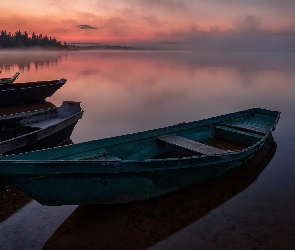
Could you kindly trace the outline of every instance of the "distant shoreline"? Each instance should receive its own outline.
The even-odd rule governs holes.
[[[115,45],[110,45],[101,44],[97,45],[89,45],[85,46],[71,45],[66,45],[66,47],[53,47],[55,46],[50,47],[42,46],[28,47],[24,46],[20,47],[9,47],[11,48],[0,47],[0,51],[9,50],[39,50],[58,51],[71,51],[90,50],[136,50],[138,49],[127,46]]]
[[[70,44],[72,45],[67,45],[69,50],[136,50],[136,48],[128,47],[130,46],[114,45],[100,44],[86,45],[85,43],[85,46],[75,45],[77,44]],[[80,44],[82,45],[82,43]]]

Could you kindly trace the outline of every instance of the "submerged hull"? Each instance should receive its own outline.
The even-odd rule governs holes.
[[[39,101],[44,100],[49,97],[53,95],[56,91],[66,83],[66,79],[63,78],[59,80],[43,81],[36,82],[14,83],[0,84],[0,106],[12,105]]]
[[[16,156],[4,157],[0,164],[0,173],[3,178],[28,194],[43,205],[95,204],[113,204],[146,200],[161,196],[196,185],[221,175],[239,166],[251,158],[260,147],[271,137],[271,132],[278,121],[279,113],[271,113],[272,119],[269,123],[268,132],[258,134],[242,131],[238,131],[239,137],[234,138],[233,129],[227,130],[231,132],[230,136],[231,140],[238,140],[242,137],[247,142],[248,146],[241,150],[214,151],[210,145],[201,148],[202,154],[194,153],[188,156],[176,157],[176,151],[171,151],[171,145],[167,146],[158,141],[164,135],[173,133],[197,140],[197,136],[201,138],[205,135],[211,136],[212,124],[217,127],[216,134],[220,133],[219,128],[220,122],[238,118],[234,115],[229,117],[204,120],[200,122],[188,123],[155,130],[94,141]],[[175,157],[163,157],[162,151],[172,153]],[[105,153],[101,154],[102,149],[107,149],[113,156]],[[186,145],[181,150],[190,148]],[[246,115],[242,114],[243,120]],[[201,150],[197,148],[192,150]]]

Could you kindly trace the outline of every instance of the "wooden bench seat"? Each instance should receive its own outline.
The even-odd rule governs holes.
[[[160,143],[162,143],[185,150],[186,150],[207,155],[215,155],[226,154],[230,152],[204,144],[191,140],[175,135],[164,135],[157,138]]]

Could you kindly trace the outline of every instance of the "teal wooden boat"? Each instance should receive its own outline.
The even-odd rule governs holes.
[[[0,177],[4,179],[29,195],[43,205],[90,204],[112,204],[139,201],[157,197],[202,183],[234,169],[252,157],[271,135],[279,119],[280,112],[256,108],[198,121],[178,124],[173,126],[120,136],[91,141],[77,144],[4,157],[0,161]]]
[[[15,75],[10,78],[0,78],[0,84],[8,84],[12,83],[16,80],[20,73],[18,72],[16,72]]]

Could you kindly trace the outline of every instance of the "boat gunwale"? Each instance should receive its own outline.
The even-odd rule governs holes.
[[[243,153],[251,150],[259,145],[262,145],[265,140],[271,135],[271,132],[269,132],[265,135],[258,141],[254,144],[250,146],[240,150],[230,151],[228,153],[220,154],[205,155],[205,154],[200,155],[196,155],[178,158],[174,157],[175,158],[166,158],[154,159],[132,160],[126,160],[122,159],[114,160],[101,160],[97,159],[93,160],[74,160],[76,159],[70,160],[60,160],[56,159],[50,160],[20,160],[22,159],[16,160],[10,160],[0,159],[0,163],[2,162],[9,163],[13,162],[32,163],[47,163],[51,162],[58,163],[79,163],[79,162],[92,164],[95,163],[112,163],[116,164],[121,163],[132,163],[153,162],[171,161],[186,160],[203,158],[214,157],[227,158],[231,156]],[[64,147],[70,146],[72,145],[67,145],[65,146],[59,146],[55,148]],[[43,149],[41,150],[37,150],[40,151],[46,150],[48,149]]]
[[[203,155],[196,155],[187,157],[177,158],[167,158],[153,159],[131,160],[101,160],[97,159],[91,160],[77,160],[73,159],[69,160],[49,159],[45,160],[36,160],[18,159],[6,160],[5,158],[0,160],[0,162],[11,163],[11,162],[18,163],[47,163],[51,162],[58,163],[77,163],[92,164],[96,163],[105,164],[119,164],[130,163],[139,164],[145,162],[164,162],[174,161],[195,159],[199,159],[211,157],[215,157],[226,158],[235,155],[243,153],[252,149],[263,143],[269,137],[276,126],[279,120],[281,112],[258,108],[254,108],[246,110],[240,111],[200,120],[185,123],[186,126],[190,126],[185,130],[191,129],[190,125],[192,125],[196,123],[200,123],[200,125],[194,127],[200,127],[210,125],[210,121],[214,119],[221,119],[227,116],[242,114],[238,117],[243,117],[245,112],[245,116],[250,114],[260,113],[257,111],[276,113],[276,118],[266,134],[254,144],[241,150],[229,151],[223,154]],[[27,154],[37,152],[41,152],[45,150],[58,150],[59,148],[70,147],[77,145],[84,145],[90,142],[95,142],[105,140],[111,140],[115,138],[123,138],[127,136],[135,136],[139,134],[149,134],[146,132],[151,132],[158,133],[158,135],[149,136],[148,135],[136,140],[143,140],[148,138],[160,136],[164,134],[158,132],[171,128],[175,128],[181,124],[176,124],[176,125],[144,131],[128,134],[99,139],[94,140],[80,143],[72,145],[60,146],[50,149],[44,149],[26,153]],[[120,141],[113,144],[106,145],[110,146],[122,144],[126,143],[127,141]],[[93,150],[93,148],[88,149],[80,152],[85,152]],[[131,137],[128,141],[129,142],[133,141]],[[100,148],[104,148],[104,146],[100,144]]]
[[[112,174],[132,174],[146,172],[161,171],[159,172],[181,169],[188,169],[190,168],[211,166],[216,164],[235,161],[241,158],[246,158],[246,160],[250,159],[260,147],[264,146],[263,142],[254,144],[258,147],[255,150],[253,146],[248,148],[248,151],[254,151],[240,158],[236,156],[233,160],[228,157],[221,157],[217,155],[205,155],[201,157],[174,158],[160,159],[155,159],[151,161],[79,161],[61,160],[43,161],[25,160],[7,161],[3,160],[3,164],[13,165],[18,164],[27,165],[32,170],[28,173],[22,173],[26,175],[43,175],[45,176],[71,174],[71,175],[82,174]],[[177,165],[169,166],[169,168],[156,166],[157,167],[152,167],[143,165],[141,164],[159,163],[163,162],[168,163],[174,163],[187,161],[186,164],[181,166]],[[201,159],[208,158],[209,161],[203,162],[196,162],[194,166],[189,162]],[[12,175],[18,175],[16,170],[16,172],[2,174],[7,176]],[[234,154],[243,156],[243,152],[239,151]],[[50,171],[48,173],[48,167],[54,168],[54,172]],[[31,164],[35,165],[37,162],[38,168],[32,166]],[[87,167],[87,170],[83,170]]]
[[[33,83],[31,84],[40,83],[50,83],[52,82],[54,84],[62,84],[66,83],[67,79],[65,78],[59,78],[61,79],[46,80],[36,81],[20,82],[15,82],[11,84],[1,84],[0,87],[3,86],[7,86],[11,87],[12,86],[16,86],[28,84]]]
[[[29,89],[31,88],[32,89],[43,87],[53,86],[60,85],[60,87],[66,83],[67,79],[63,78],[54,80],[34,81],[26,82],[8,83],[4,83],[0,84],[0,92],[4,93],[7,92],[17,91]],[[28,85],[32,85],[33,86],[28,86]]]

